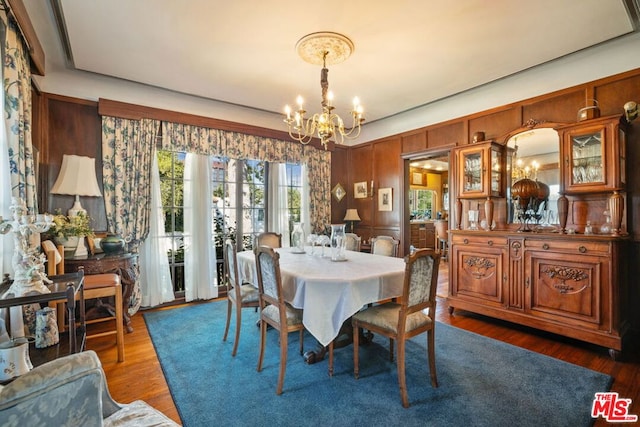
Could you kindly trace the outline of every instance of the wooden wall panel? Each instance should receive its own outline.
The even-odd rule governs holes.
[[[427,130],[427,134],[428,148],[434,148],[452,145],[460,145],[466,143],[465,132],[465,123],[461,121],[432,128]]]
[[[97,103],[52,95],[48,95],[46,100],[47,114],[46,122],[48,150],[46,182],[45,187],[48,195],[46,210],[54,213],[58,208],[64,214],[73,204],[74,196],[66,195],[53,195],[49,193],[58,175],[64,154],[72,154],[91,157],[96,159],[96,173],[99,186],[102,190],[102,177],[101,120],[97,110]],[[107,227],[105,206],[103,197],[81,197],[81,203],[93,220],[93,226],[96,231],[106,231]]]
[[[582,88],[553,97],[549,97],[542,99],[523,105],[523,123],[529,120],[533,120],[559,123],[572,123],[576,121],[578,110],[585,106],[585,89]]]
[[[403,186],[401,181],[403,174],[403,164],[401,160],[401,149],[400,138],[392,138],[373,144],[373,156],[374,204],[373,208],[375,213],[374,217],[376,227],[384,227],[388,229],[400,230],[400,220],[402,213],[400,208],[403,204],[404,198],[402,192]],[[393,206],[392,211],[378,211],[379,191],[384,188],[392,188],[392,202]]]
[[[418,131],[419,132],[402,136],[402,152],[405,153],[418,152],[427,149],[427,134],[425,130]]]
[[[595,87],[594,95],[598,102],[600,107],[601,116],[614,115],[623,113],[623,105],[629,101],[634,101],[640,103],[640,76],[630,76],[620,80],[611,81]],[[633,124],[637,127],[637,121]]]
[[[502,135],[521,126],[522,121],[519,107],[511,108],[476,117],[469,120],[468,133],[467,137],[470,142],[472,139],[472,135],[476,132],[485,132],[485,140],[495,140]]]
[[[342,223],[347,208],[351,206],[349,199],[349,185],[348,187],[350,169],[348,159],[348,151],[347,147],[340,146],[336,146],[335,151],[331,153],[331,191],[339,183],[344,188],[347,193],[342,199],[341,201],[337,201],[332,194],[331,197],[331,223]]]

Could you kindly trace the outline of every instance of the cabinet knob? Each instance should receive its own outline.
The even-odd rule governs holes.
[[[548,250],[549,249],[549,245],[546,243],[545,244],[544,243],[542,247],[544,250]]]
[[[494,241],[490,240],[487,242],[488,246],[493,246],[493,242]]]
[[[587,252],[587,248],[584,246],[580,246],[578,249],[580,253],[585,253]]]
[[[464,244],[468,244],[469,242],[469,240],[465,238],[463,241]]]

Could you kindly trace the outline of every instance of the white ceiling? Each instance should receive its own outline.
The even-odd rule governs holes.
[[[296,42],[306,34],[319,31],[332,31],[344,34],[355,43],[355,51],[346,62],[329,67],[329,81],[338,114],[346,115],[353,96],[358,95],[364,107],[367,122],[383,119],[513,74],[634,31],[634,23],[627,12],[624,0],[395,0],[329,0],[312,2],[279,0],[260,1],[172,0],[49,0],[48,17],[53,23],[54,9],[62,11],[64,29],[55,40],[42,40],[47,56],[57,51],[48,47],[55,43],[69,48],[68,67],[269,112],[281,112],[284,104],[293,104],[298,93],[305,97],[307,111],[319,111],[320,95],[320,67],[303,62],[295,52]],[[34,25],[38,31],[42,21],[35,18]],[[26,3],[30,12],[38,7]]]

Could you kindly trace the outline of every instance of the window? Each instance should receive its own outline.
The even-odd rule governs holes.
[[[431,219],[433,210],[433,201],[435,197],[435,192],[431,190],[415,190],[413,189],[409,191],[409,203],[411,219]]]
[[[218,283],[222,284],[223,252],[223,245],[227,238],[236,241],[240,236],[241,244],[238,250],[247,250],[252,249],[255,236],[266,230],[268,210],[267,203],[267,175],[268,163],[255,160],[238,160],[212,156],[210,161],[213,193],[212,216],[218,268]],[[184,292],[184,214],[183,183],[185,159],[185,153],[163,151],[159,151],[158,156],[162,203],[164,213],[166,238],[170,249],[167,253],[176,296]],[[300,165],[286,164],[287,180],[285,184],[287,188],[289,233],[295,222],[300,222],[303,186]]]

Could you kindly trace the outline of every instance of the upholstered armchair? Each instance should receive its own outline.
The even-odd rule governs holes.
[[[37,367],[0,389],[0,424],[5,425],[90,426],[118,426],[133,425],[178,426],[175,422],[141,400],[126,404],[117,403],[110,396],[101,364],[95,352],[85,351],[56,359]]]

